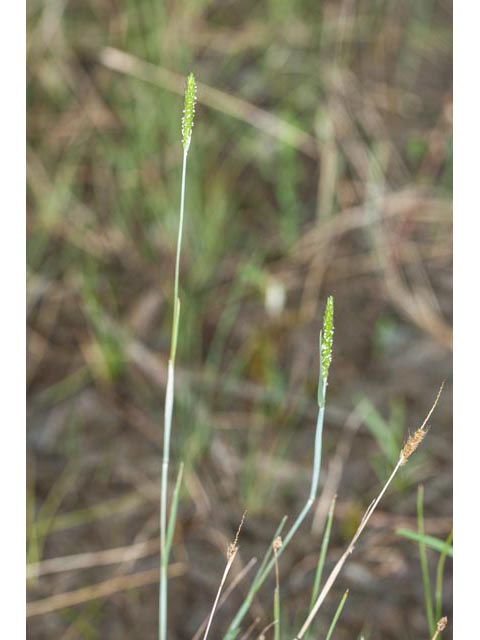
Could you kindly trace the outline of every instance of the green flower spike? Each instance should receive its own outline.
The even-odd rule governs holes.
[[[318,390],[318,399],[319,407],[323,405],[329,370],[332,359],[333,341],[334,327],[333,323],[334,313],[334,301],[332,296],[328,296],[323,323],[323,328],[319,338],[320,360],[320,370]]]
[[[196,98],[196,85],[194,76],[191,72],[187,79],[185,93],[185,100],[184,111],[182,121],[182,143],[185,153],[187,153],[190,145],[192,132],[194,121]]]

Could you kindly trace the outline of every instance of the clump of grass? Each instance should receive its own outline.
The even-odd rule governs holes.
[[[185,201],[185,194],[187,159],[190,146],[194,119],[196,96],[196,86],[194,77],[191,73],[187,79],[185,93],[184,113],[181,126],[183,154],[179,223],[177,242],[174,283],[174,298],[172,332],[170,356],[168,364],[164,418],[163,456],[161,480],[160,515],[160,537],[161,541],[160,564],[159,613],[159,640],[167,640],[168,586],[168,562],[172,543],[183,468],[181,466],[173,496],[169,519],[167,524],[167,509],[168,475],[170,455],[170,444],[174,399],[174,387],[175,361],[178,337],[179,319],[180,314],[179,283],[180,258],[182,241]]]
[[[319,408],[315,433],[314,454],[310,490],[307,501],[283,539],[281,547],[277,549],[274,557],[262,563],[246,597],[237,613],[229,625],[225,638],[229,640],[236,638],[239,632],[241,622],[249,610],[254,598],[277,561],[288,545],[306,517],[314,502],[317,494],[321,463],[322,439],[328,377],[330,366],[332,360],[334,325],[334,299],[330,295],[327,301],[324,316],[322,329],[319,340],[319,379],[317,399]],[[274,536],[274,540],[278,536],[279,532]]]
[[[443,382],[436,398],[426,418],[420,428],[416,430],[414,434],[410,436],[402,449],[397,463],[388,479],[377,497],[371,504],[366,511],[352,539],[344,553],[337,562],[326,581],[326,582],[315,603],[311,609],[303,625],[298,633],[295,637],[295,640],[301,640],[305,635],[330,590],[349,556],[352,554],[356,543],[390,484],[400,468],[409,460],[422,441],[427,431],[425,426],[437,404],[443,387]]]
[[[167,522],[167,504],[169,455],[174,399],[174,378],[180,314],[179,281],[180,262],[184,217],[187,158],[191,142],[196,100],[196,87],[194,77],[191,73],[186,83],[184,112],[182,122],[182,135],[183,157],[179,223],[175,267],[173,313],[171,347],[168,365],[165,405],[163,452],[160,509],[160,528],[161,550],[159,604],[159,640],[167,640],[168,587],[167,578],[168,560],[172,544],[183,469],[181,465],[173,495],[169,518]],[[319,336],[319,374],[317,398],[318,408],[310,489],[307,500],[282,541],[280,534],[287,518],[283,519],[276,532],[243,603],[231,622],[225,636],[226,640],[233,640],[238,636],[241,624],[255,597],[271,570],[275,566],[274,621],[259,634],[262,638],[267,628],[274,626],[274,639],[281,640],[279,559],[308,514],[316,498],[321,466],[322,440],[329,370],[332,362],[334,327],[334,301],[331,295],[327,300],[322,329]],[[379,494],[366,511],[352,540],[328,577],[319,594],[321,579],[331,530],[335,498],[331,504],[323,539],[312,594],[310,609],[306,619],[295,640],[304,638],[327,595],[373,513],[399,469],[404,466],[423,441],[428,431],[426,424],[437,404],[442,390],[443,383],[423,424],[408,438],[401,451],[394,468]],[[203,639],[207,640],[225,583],[238,551],[238,537],[243,521],[243,517],[237,535],[227,551],[227,561],[211,611],[207,621]],[[435,633],[435,637],[443,630],[446,619],[440,620],[435,632],[430,586],[428,582],[427,611],[430,631]],[[348,596],[348,589],[341,599],[328,630],[327,639],[331,638]],[[422,572],[425,580],[425,557],[422,553]],[[425,535],[419,526],[419,536]],[[421,551],[424,543],[420,541]]]

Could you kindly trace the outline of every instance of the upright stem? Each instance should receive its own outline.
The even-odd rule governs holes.
[[[167,523],[167,512],[168,474],[170,454],[170,437],[171,433],[174,398],[174,367],[178,332],[179,312],[180,308],[178,295],[179,281],[180,258],[183,229],[187,157],[187,151],[184,150],[183,160],[180,206],[180,216],[177,243],[174,286],[174,304],[170,359],[168,365],[164,418],[163,457],[161,479],[160,522],[161,555],[160,560],[159,616],[159,640],[167,640],[168,563],[169,550],[166,545]]]
[[[187,157],[188,153],[185,149],[183,156],[182,175],[181,188],[180,213],[179,227],[177,238],[177,245],[175,269],[174,290],[174,304],[178,299],[179,280],[180,258],[182,241],[183,231],[184,212],[185,192],[186,177]],[[175,330],[175,310],[174,312],[174,328]],[[173,337],[175,337],[172,332],[172,343],[174,342]]]

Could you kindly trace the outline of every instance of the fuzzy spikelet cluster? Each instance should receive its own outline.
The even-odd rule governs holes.
[[[333,341],[334,327],[333,323],[334,313],[334,305],[333,296],[328,296],[324,317],[323,326],[321,337],[320,349],[321,369],[321,373],[322,379],[326,382],[332,358]]]
[[[441,632],[446,628],[448,620],[447,617],[444,617],[440,619],[437,624],[437,631],[440,632]]]
[[[412,454],[413,454],[423,440],[428,430],[422,426],[414,432],[414,434],[409,437],[401,452],[400,459],[401,457],[401,464],[404,465]]]
[[[445,383],[443,380],[434,402],[429,412],[420,428],[419,428],[409,437],[400,454],[400,464],[404,465],[412,454],[414,453],[425,437],[428,431],[427,423],[437,405]]]
[[[196,85],[194,76],[191,72],[187,79],[185,93],[185,99],[184,110],[182,120],[182,143],[185,153],[189,149],[194,121],[196,98]]]

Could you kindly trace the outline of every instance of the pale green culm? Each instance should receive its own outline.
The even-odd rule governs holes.
[[[183,470],[181,465],[173,495],[169,518],[167,523],[169,453],[174,401],[174,372],[180,314],[179,281],[180,259],[183,230],[187,158],[190,145],[194,120],[196,93],[196,86],[194,77],[191,73],[187,79],[185,94],[185,100],[181,131],[182,135],[183,157],[179,221],[175,267],[172,332],[170,358],[168,364],[167,382],[165,402],[164,417],[163,456],[161,478],[160,517],[160,538],[161,542],[160,561],[159,610],[159,640],[167,640],[168,593],[168,563],[174,530]]]

